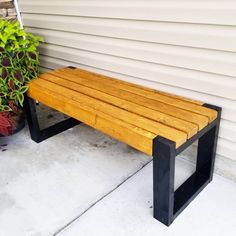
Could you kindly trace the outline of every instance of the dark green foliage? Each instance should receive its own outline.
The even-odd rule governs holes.
[[[0,112],[4,112],[8,111],[15,112],[16,107],[23,106],[24,94],[27,90],[27,83],[38,76],[39,72],[38,68],[39,64],[39,57],[37,49],[39,43],[43,41],[41,37],[35,36],[29,33],[25,32],[25,30],[21,29],[18,22],[11,22],[4,20],[0,20]]]

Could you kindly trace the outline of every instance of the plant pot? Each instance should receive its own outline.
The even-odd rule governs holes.
[[[12,131],[12,132],[9,136],[17,133],[22,130],[25,126],[25,115],[23,111],[24,110],[19,109],[17,113],[12,115],[11,117],[12,117],[13,122],[15,126],[13,130]],[[4,136],[0,134],[0,137],[7,137],[5,136]]]
[[[15,128],[13,129],[13,133],[11,134],[15,134],[20,131],[25,127],[25,115],[23,110],[19,110],[19,111],[16,116],[13,116],[13,119],[15,124]]]

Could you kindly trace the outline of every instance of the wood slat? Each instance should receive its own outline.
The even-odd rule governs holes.
[[[80,69],[63,68],[40,75],[40,77],[29,84],[28,96],[45,104],[107,134],[149,155],[152,155],[152,149],[153,139],[159,135],[175,142],[177,148],[186,142],[186,141],[209,123],[215,119],[217,114],[214,110],[203,107],[201,102],[181,97],[147,88]]]
[[[63,68],[55,70],[56,71],[65,71],[71,70],[88,75],[93,75],[93,76],[101,78],[110,80],[110,82],[116,82],[139,89],[153,93],[158,94],[159,94],[175,99],[183,101],[197,105],[202,106],[204,103],[201,101],[196,100],[184,97],[166,92],[161,91],[154,89],[149,88],[144,86],[128,82],[122,80],[116,79],[112,77],[106,76],[93,72],[89,71],[79,68],[73,68],[65,67],[67,68]]]
[[[60,71],[64,71],[68,72],[69,70],[73,73],[81,77],[86,78],[89,80],[97,80],[99,77],[99,81],[104,84],[114,86],[123,90],[127,91],[152,99],[186,110],[199,114],[204,115],[208,117],[210,122],[217,118],[217,112],[211,109],[202,106],[202,102],[200,102],[173,95],[166,93],[161,92],[156,90],[147,88],[134,84],[126,82],[116,79],[84,70],[77,68],[75,69],[65,68]]]
[[[148,118],[152,120],[157,121],[160,123],[179,130],[185,132],[189,138],[196,134],[198,130],[198,126],[192,123],[184,121],[179,119],[159,112],[139,105],[119,98],[110,95],[90,88],[61,78],[54,75],[47,74],[43,74],[40,78],[56,83],[70,89],[84,94],[89,96],[113,105],[128,111],[142,116]]]
[[[112,105],[91,97],[75,91],[71,89],[65,88],[64,86],[56,84],[40,78],[40,79],[34,81],[33,84],[35,86],[46,88],[51,91],[55,91],[59,94],[63,94],[63,95],[68,101],[72,100],[77,102],[77,106],[79,107],[82,105],[90,108],[94,110],[95,114],[99,112],[108,115],[113,118],[117,117],[124,122],[154,133],[156,135],[160,135],[169,139],[176,142],[176,146],[182,145],[187,139],[187,134],[178,130],[172,128],[138,115]],[[30,87],[32,90],[32,85]]]
[[[188,111],[168,104],[164,103],[148,98],[120,89],[110,85],[101,83],[100,80],[94,80],[78,76],[77,74],[74,74],[73,70],[70,69],[65,71],[53,71],[48,73],[54,75],[70,81],[92,88],[96,90],[102,91],[113,96],[132,102],[157,111],[161,112],[198,125],[199,129],[203,128],[207,125],[209,121],[208,117]]]
[[[27,93],[29,97],[39,100],[46,105],[64,113],[77,119],[88,125],[97,129],[121,141],[126,143],[131,146],[149,155],[152,155],[152,140],[157,135],[147,131],[130,124],[124,122],[116,118],[112,117],[100,112],[96,112],[89,107],[84,106],[80,105],[79,107],[77,102],[73,100],[69,100],[64,96],[56,92],[51,91],[44,87],[39,86],[32,82],[29,89]]]
[[[166,92],[161,91],[154,89],[149,88],[141,85],[136,84],[121,80],[111,77],[102,75],[97,73],[85,70],[80,68],[76,68],[72,69],[72,68],[67,67],[65,68],[58,69],[58,71],[69,70],[73,70],[77,72],[84,73],[88,75],[93,75],[100,78],[106,78],[112,82],[118,82],[118,83],[122,82],[122,84],[147,91],[153,93],[155,93],[167,96],[171,98],[172,98],[188,102],[193,104],[200,105],[200,106],[204,104],[202,103],[204,102],[196,100],[184,97]]]

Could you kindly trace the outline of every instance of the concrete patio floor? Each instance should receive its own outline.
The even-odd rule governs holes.
[[[152,163],[150,158],[134,149],[84,125],[80,125],[76,127],[38,144],[31,141],[27,128],[12,137],[0,139],[0,236],[87,236],[96,235],[100,236],[157,235],[235,235],[236,231],[236,184],[215,174],[214,180],[176,220],[168,229],[152,217]],[[194,171],[193,165],[178,157],[176,171],[176,187]]]
[[[116,236],[127,236],[131,235],[138,236],[153,236],[157,235],[166,236],[197,236],[201,235],[206,236],[212,235],[219,236],[225,235],[230,236],[236,235],[236,187],[235,183],[229,181],[219,176],[215,176],[214,180],[182,213],[172,224],[169,228],[156,221],[152,216],[152,163],[150,163],[117,189],[89,210],[68,227],[61,232],[58,236],[75,236],[79,235],[84,236],[98,235],[107,236],[111,235]],[[183,162],[178,162],[178,170],[182,172],[186,168],[188,168],[188,164]],[[178,173],[177,177],[179,181],[183,175]]]

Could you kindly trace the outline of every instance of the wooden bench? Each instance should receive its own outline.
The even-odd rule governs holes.
[[[82,122],[103,132],[153,157],[153,179],[154,217],[166,225],[170,225],[175,218],[206,185],[212,180],[218,131],[221,112],[221,108],[171,94],[158,91],[73,67],[68,67],[45,73],[29,84],[29,88],[25,102],[29,127],[32,139],[36,142],[40,142],[56,134],[74,126]],[[174,191],[175,157],[196,140],[199,140],[196,168],[196,172],[185,181],[178,189]],[[40,130],[35,107],[36,100],[71,117],[64,121],[58,123],[43,130]]]

